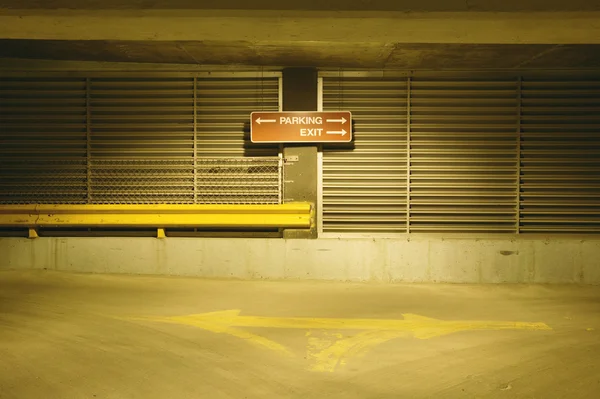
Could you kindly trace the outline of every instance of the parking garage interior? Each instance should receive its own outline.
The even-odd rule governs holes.
[[[600,24],[600,5],[584,1],[338,1],[144,1],[0,0],[0,398],[596,398],[600,393],[600,310]],[[344,115],[342,128],[323,134],[344,135],[340,140],[255,140],[253,115],[285,115]]]

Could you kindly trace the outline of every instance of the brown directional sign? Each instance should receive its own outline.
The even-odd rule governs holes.
[[[252,112],[251,117],[251,142],[256,143],[301,143],[350,142],[352,138],[352,132],[351,113],[346,111],[338,112]]]

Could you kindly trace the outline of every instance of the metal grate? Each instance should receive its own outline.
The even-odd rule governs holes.
[[[0,203],[22,204],[33,203],[106,203],[115,204],[170,203],[256,203],[271,204],[280,202],[281,174],[277,147],[246,150],[245,126],[249,121],[250,112],[258,109],[279,110],[279,77],[240,77],[204,78],[200,77],[100,77],[76,79],[46,78],[0,79]],[[258,159],[247,155],[272,155]]]
[[[493,79],[475,79],[413,78],[411,83],[410,200],[410,230],[416,232],[428,232],[447,231],[464,232],[483,231],[492,232],[515,231],[516,221],[517,153],[518,131],[517,79],[508,77]]]
[[[178,204],[193,204],[196,192],[197,203],[210,204],[276,204],[280,202],[281,171],[280,158],[274,158],[208,159],[197,158],[196,177],[197,181],[196,190],[194,191],[193,162],[187,160],[177,161],[155,160],[106,160],[94,161],[92,165],[92,203],[133,204],[167,203]]]
[[[85,160],[70,160],[61,161],[49,159],[33,159],[28,161],[9,160],[0,160],[0,203],[7,204],[39,204],[43,203],[62,204],[82,204],[87,202],[86,165]]]
[[[323,228],[325,232],[372,232],[385,233],[406,230],[407,196],[406,190],[407,168],[407,80],[348,78],[326,78],[323,83],[323,111],[349,110],[353,112],[354,126],[354,146],[350,149],[326,148],[323,152]]]
[[[209,204],[277,204],[281,202],[281,166],[280,157],[264,158],[222,159],[198,159],[197,165],[197,184],[198,202]]]
[[[522,232],[600,232],[600,77],[580,79],[574,78],[553,79],[527,78],[523,80],[522,99],[521,177],[520,228]]]
[[[560,73],[548,72],[518,76],[513,73],[412,73],[408,77],[386,78],[366,73],[322,73],[324,110],[348,110],[353,112],[356,125],[355,148],[343,151],[325,147],[323,153],[323,233],[481,232],[544,233],[600,233],[600,77],[596,74],[571,71]],[[407,226],[402,224],[406,202],[403,192],[411,198]],[[402,166],[408,152],[408,167]],[[409,149],[403,151],[404,142]]]
[[[279,111],[279,78],[275,77],[239,78],[235,79],[215,78],[204,78],[198,79],[197,96],[197,129],[198,151],[197,156],[206,158],[227,157],[235,158],[245,156],[255,157],[262,156],[274,156],[278,154],[278,148],[274,146],[262,146],[254,144],[248,145],[249,139],[249,114],[254,111]]]
[[[84,79],[55,78],[51,79],[33,78],[0,78],[0,203],[86,203],[86,83]]]
[[[154,203],[175,204],[190,204],[194,202],[193,160],[131,159],[127,160],[121,159],[100,159],[92,161],[91,170],[91,190],[90,199],[91,203],[126,204],[150,204]]]
[[[97,78],[90,80],[91,146],[92,160],[104,157],[129,159],[144,158],[177,159],[193,157],[194,117],[194,83],[192,78],[117,79]]]

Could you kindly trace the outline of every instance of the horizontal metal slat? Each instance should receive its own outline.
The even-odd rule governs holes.
[[[483,223],[478,225],[470,224],[428,224],[423,225],[416,223],[411,224],[411,232],[426,232],[433,233],[446,232],[450,233],[471,232],[476,232],[478,233],[483,232],[487,233],[500,232],[514,232],[515,228],[514,225],[507,224],[503,225],[487,223]]]
[[[523,225],[519,228],[521,232],[540,233],[600,233],[600,225],[592,226],[549,226],[545,225],[539,226],[533,226]]]
[[[505,189],[514,191],[516,182],[505,182],[501,183],[497,181],[485,182],[463,182],[459,180],[448,182],[421,182],[417,179],[411,179],[411,192],[417,194],[421,193],[426,189],[451,189],[459,191],[468,190],[470,191],[475,190],[482,190],[487,189],[498,190]]]
[[[600,210],[600,179],[593,177],[600,167],[600,162],[596,161],[600,153],[600,118],[596,115],[600,102],[600,82],[579,81],[557,82],[524,82],[523,91],[523,117],[521,185],[520,204],[521,232],[588,232],[599,231],[600,221],[596,209]]]
[[[449,216],[447,215],[442,216],[442,215],[429,216],[411,215],[411,223],[435,223],[439,225],[454,224],[474,225],[477,224],[491,224],[500,225],[505,224],[511,226],[513,230],[516,219],[515,217],[514,220],[509,219],[504,215],[495,218],[488,215],[479,215],[475,213],[473,213],[460,217],[456,215]]]
[[[515,157],[515,152],[508,149],[499,149],[477,148],[446,148],[442,146],[435,149],[431,148],[427,148],[423,149],[419,148],[411,148],[411,157],[416,157],[420,155],[448,155],[455,156],[458,152],[461,156],[468,155],[480,156],[495,155],[504,155],[510,157]]]
[[[453,164],[458,166],[467,165],[471,166],[475,164],[484,169],[492,165],[503,166],[512,165],[516,164],[517,160],[513,155],[509,156],[497,157],[492,158],[479,156],[467,157],[460,156],[453,154],[447,154],[443,157],[427,156],[414,157],[411,152],[411,163],[424,165],[428,164],[434,166],[442,166],[445,164]]]

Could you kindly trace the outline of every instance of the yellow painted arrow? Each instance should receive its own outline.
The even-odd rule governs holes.
[[[427,339],[462,331],[501,330],[552,330],[547,324],[538,322],[482,321],[452,321],[440,320],[412,314],[403,314],[403,319],[323,318],[242,316],[239,310],[228,310],[208,313],[166,317],[139,317],[133,319],[192,326],[216,333],[228,334],[242,339],[253,344],[289,356],[293,355],[287,348],[279,343],[240,328],[240,327],[319,330],[362,330],[362,332],[347,338],[341,338],[318,352],[310,354],[315,363],[311,370],[332,372],[349,357],[362,353],[382,343],[398,337],[414,336],[419,339]]]
[[[241,316],[239,310],[229,310],[208,313],[156,318],[149,318],[150,320],[195,326],[213,331],[223,332],[227,329],[235,327],[251,327],[293,329],[361,330],[399,331],[411,333],[417,338],[425,339],[461,331],[488,330],[552,330],[547,324],[539,322],[478,321],[445,321],[412,314],[403,314],[404,319],[363,319],[284,317]]]

